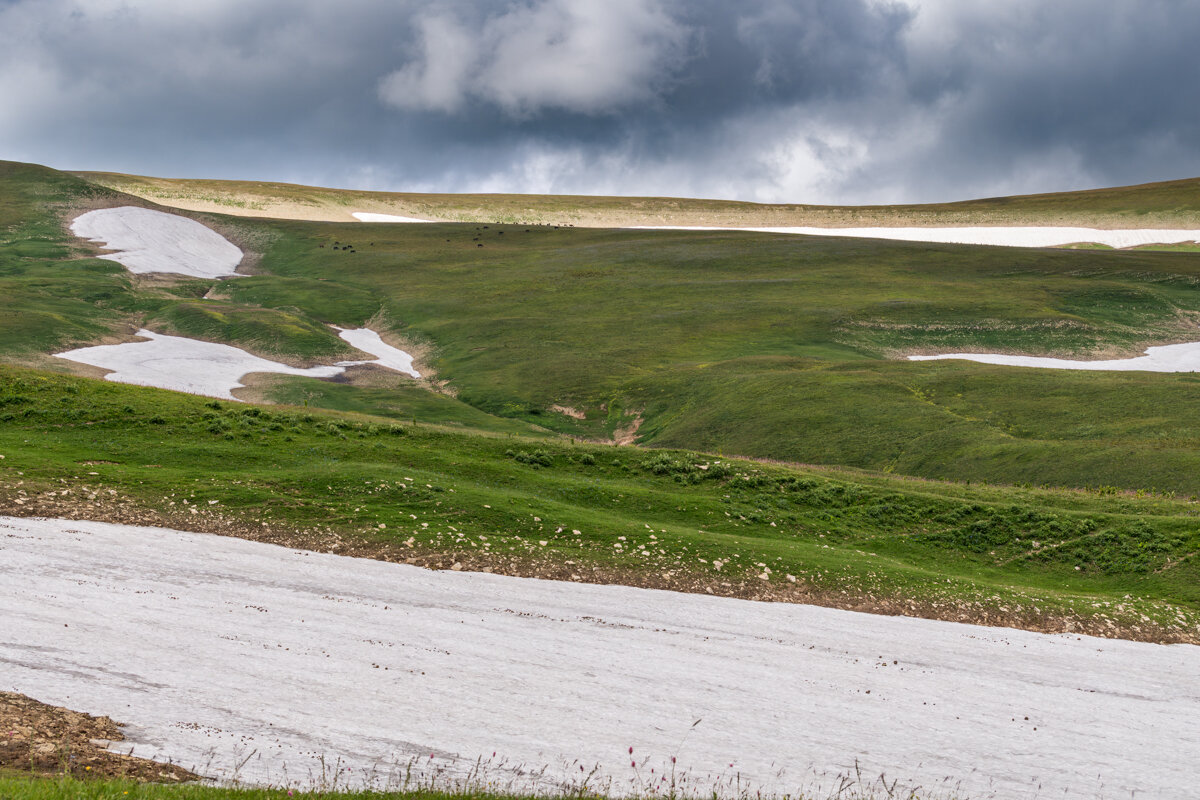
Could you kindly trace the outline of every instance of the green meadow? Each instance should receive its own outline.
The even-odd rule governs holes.
[[[0,163],[0,359],[0,486],[9,510],[59,507],[64,489],[102,513],[139,508],[174,524],[316,532],[345,548],[448,567],[457,562],[515,572],[831,603],[1039,627],[1066,618],[1091,631],[1195,639],[1200,608],[1198,375],[1034,370],[954,361],[908,362],[907,353],[966,351],[1114,357],[1193,338],[1200,309],[1200,254],[1190,251],[993,248],[732,232],[643,231],[483,221],[413,225],[378,225],[191,214],[244,247],[252,275],[222,281],[133,276],[70,235],[64,224],[82,209],[149,202],[45,167]],[[128,336],[138,327],[225,343],[293,364],[329,363],[355,355],[330,326],[371,326],[417,357],[424,382],[368,368],[333,381],[271,376],[251,379],[242,405],[64,375],[74,368],[49,353]],[[1191,219],[1196,192],[1181,184],[975,203],[1017,215],[1057,208],[1076,213]]]

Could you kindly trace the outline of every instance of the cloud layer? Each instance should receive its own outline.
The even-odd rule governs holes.
[[[957,0],[477,0],[342,0],[203,0],[177,5],[148,0],[0,0],[0,157],[74,167],[177,176],[254,178],[400,190],[566,192],[705,196],[770,201],[825,202],[926,201],[1200,176],[1200,109],[1188,99],[1199,70],[1191,48],[1200,31],[1200,0],[1147,0],[1101,9],[1083,0],[980,2]]]

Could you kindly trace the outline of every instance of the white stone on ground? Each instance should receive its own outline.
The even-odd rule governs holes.
[[[216,777],[306,786],[338,777],[337,786],[385,785],[414,760],[417,775],[464,776],[480,757],[494,789],[574,786],[598,764],[589,787],[626,794],[662,777],[676,755],[686,794],[745,796],[810,788],[815,773],[851,771],[920,783],[932,797],[947,775],[971,798],[1194,798],[1200,738],[1200,648],[1038,633],[785,604],[446,571],[305,552],[232,538],[90,522],[0,518],[0,688],[129,723],[121,749],[198,768]],[[198,493],[196,503],[222,496]]]
[[[1039,368],[1106,371],[1196,372],[1200,371],[1200,343],[1184,343],[1146,348],[1144,356],[1122,359],[1084,361],[1045,357],[999,354],[982,354],[962,353],[908,356],[909,360],[916,361],[950,359],[959,359],[991,364]]]
[[[366,212],[352,212],[352,216],[361,222],[382,223],[415,223],[430,222],[430,220],[409,217],[378,213]]]
[[[1002,227],[881,227],[849,228],[811,227],[771,227],[737,228],[685,226],[638,226],[634,229],[707,231],[734,230],[819,236],[837,236],[942,243],[1029,247],[1051,247],[1079,243],[1097,243],[1116,248],[1125,248],[1144,245],[1200,242],[1200,230],[1150,229],[1132,229],[1110,230],[1076,227],[1022,226]]]
[[[105,248],[120,251],[98,257],[119,262],[133,273],[173,273],[202,278],[233,276],[243,256],[242,251],[218,233],[200,223],[186,217],[138,207],[121,207],[91,211],[77,217],[69,227],[76,236],[102,243]]]
[[[354,347],[377,357],[375,361],[347,362],[340,362],[344,365],[374,364],[407,374],[414,378],[420,378],[420,374],[413,368],[413,357],[405,352],[383,342],[379,334],[369,328],[347,329],[332,325],[339,333],[339,337]]]

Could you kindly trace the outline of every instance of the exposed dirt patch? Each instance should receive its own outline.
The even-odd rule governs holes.
[[[567,416],[577,420],[582,420],[586,419],[586,414],[580,410],[570,407],[557,404],[550,405],[550,410]]]
[[[106,750],[109,743],[125,740],[119,724],[106,716],[99,717],[45,704],[20,694],[0,691],[0,767],[43,775],[69,774],[78,778],[119,777],[151,782],[174,783],[199,780],[200,776],[179,767]]]
[[[638,413],[633,420],[627,425],[616,428],[613,433],[612,443],[616,445],[632,445],[636,443],[638,431],[643,423],[643,418]]]

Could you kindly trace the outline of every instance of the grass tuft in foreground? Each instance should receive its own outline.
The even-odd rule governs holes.
[[[328,790],[305,791],[277,787],[267,788],[223,787],[194,784],[163,785],[120,779],[80,779],[69,776],[38,777],[0,770],[0,799],[7,800],[568,800],[604,800],[612,795],[592,790],[585,785],[566,791],[550,791],[534,793],[515,793],[492,790],[468,783],[442,788],[428,786],[388,791],[350,791]],[[918,787],[903,787],[883,776],[870,780],[859,774],[830,781],[831,787],[773,796],[738,788],[736,780],[704,792],[678,790],[672,787],[642,791],[623,791],[618,796],[627,800],[647,800],[652,797],[667,800],[765,800],[966,800],[967,796],[947,786],[929,790]]]

